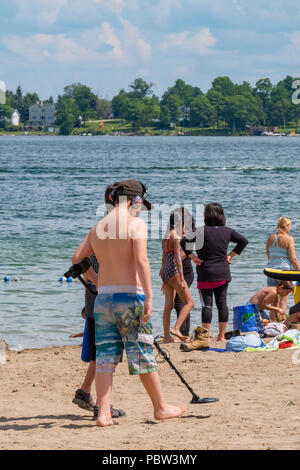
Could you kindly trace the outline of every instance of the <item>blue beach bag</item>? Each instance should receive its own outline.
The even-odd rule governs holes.
[[[90,358],[90,349],[89,345],[88,328],[88,324],[86,319],[85,324],[83,339],[81,355],[81,359],[84,363],[85,362],[89,363],[91,359]]]
[[[256,304],[247,304],[249,305],[238,306],[233,308],[233,314],[234,314],[233,318],[234,330],[239,329],[242,333],[253,331],[258,332],[262,337],[264,333],[263,328],[263,324],[260,315],[259,306]]]

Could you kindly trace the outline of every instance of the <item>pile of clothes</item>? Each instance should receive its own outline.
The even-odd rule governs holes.
[[[300,348],[300,331],[294,329],[290,329],[278,335],[266,344],[263,342],[258,333],[254,332],[238,336],[234,336],[227,341],[226,346],[227,351],[239,352],[243,351],[247,352],[258,351],[272,351],[280,349],[292,348],[293,349]]]

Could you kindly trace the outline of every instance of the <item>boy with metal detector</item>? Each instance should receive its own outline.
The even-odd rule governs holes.
[[[96,372],[96,386],[99,409],[97,424],[102,427],[113,425],[110,410],[110,400],[112,388],[113,374],[125,344],[130,374],[139,376],[153,404],[155,420],[163,420],[181,416],[187,410],[185,405],[174,406],[167,404],[163,395],[154,357],[152,327],[149,321],[152,313],[152,296],[150,268],[147,253],[147,226],[143,220],[135,218],[144,206],[149,210],[153,208],[146,198],[145,186],[134,180],[126,180],[119,184],[111,193],[111,199],[115,208],[89,232],[75,253],[72,259],[73,263],[79,263],[94,253],[101,267],[98,277],[98,294],[95,304]],[[208,399],[204,402],[216,401],[216,399]],[[202,403],[203,401],[193,401],[193,403]]]
[[[152,208],[150,202],[146,200],[145,187],[135,180],[128,180],[121,183],[110,195],[115,208],[89,232],[73,256],[72,263],[80,262],[94,253],[101,267],[98,276],[98,294],[95,304],[96,372],[96,386],[99,409],[97,425],[101,427],[113,425],[110,409],[110,399],[112,390],[113,374],[125,344],[130,374],[134,375],[138,374],[153,404],[155,419],[160,420],[180,417],[186,410],[185,405],[175,406],[167,404],[162,392],[153,351],[152,327],[149,322],[152,311],[152,295],[150,269],[147,253],[147,228],[145,222],[135,217],[144,206],[148,209]]]

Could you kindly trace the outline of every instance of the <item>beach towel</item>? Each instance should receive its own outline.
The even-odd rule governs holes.
[[[261,339],[258,335],[249,333],[248,335],[235,336],[229,339],[226,344],[226,351],[240,352],[244,351],[247,348],[260,348],[265,346],[264,342]]]
[[[296,349],[300,348],[300,331],[290,329],[292,330],[288,330],[283,334],[279,335],[275,338],[265,345],[265,347],[256,349],[252,347],[248,347],[245,351],[246,352],[261,351],[267,352],[268,351],[276,351],[280,349],[279,346],[281,342],[291,342],[294,344],[288,349]]]
[[[281,341],[288,341],[292,342],[294,347],[295,346],[300,347],[300,331],[290,329],[292,330],[288,330],[283,334],[279,335],[276,337],[266,345],[266,349],[278,349]]]

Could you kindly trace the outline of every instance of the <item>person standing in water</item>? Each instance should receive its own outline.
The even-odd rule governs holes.
[[[300,265],[296,255],[294,239],[289,233],[290,233],[292,223],[291,219],[284,217],[280,217],[277,222],[277,228],[276,233],[269,235],[266,245],[266,251],[268,260],[267,267],[268,268],[283,270],[289,270],[293,268],[298,271],[300,269]],[[267,283],[269,287],[275,286],[275,287],[279,285],[280,281],[269,277],[267,279]],[[284,296],[281,300],[280,306],[286,313],[288,296]]]
[[[181,416],[187,410],[185,405],[175,406],[169,405],[164,398],[157,369],[157,365],[154,357],[152,327],[150,320],[152,312],[152,295],[150,267],[147,254],[147,225],[143,220],[136,217],[144,205],[149,211],[152,207],[147,198],[146,189],[143,184],[135,180],[126,180],[117,185],[110,196],[114,209],[89,231],[76,252],[76,262],[80,262],[94,253],[101,268],[98,274],[98,295],[95,302],[96,374],[96,387],[99,410],[97,425],[101,427],[113,425],[110,410],[110,402],[112,390],[113,374],[125,346],[130,375],[138,375],[152,402],[155,420],[163,420]]]

